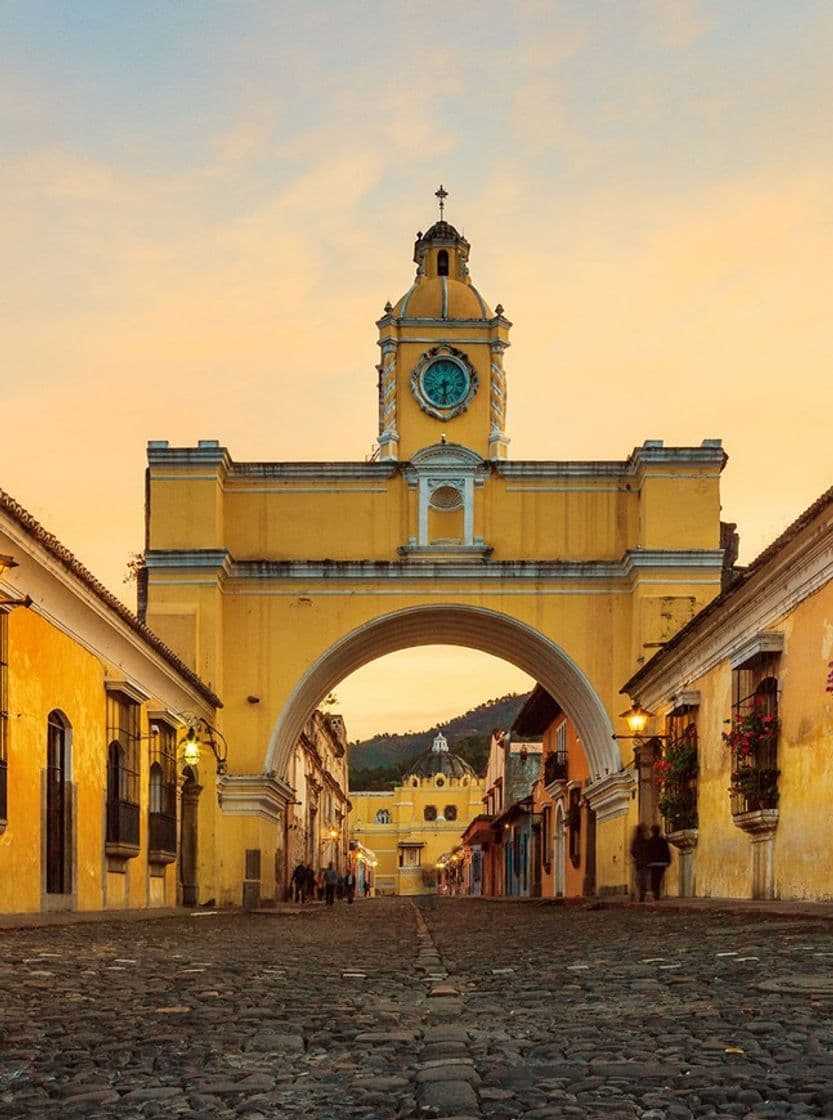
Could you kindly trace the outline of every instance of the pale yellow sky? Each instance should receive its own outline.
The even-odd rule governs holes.
[[[132,606],[133,590],[120,582],[129,553],[141,549],[145,441],[219,438],[237,459],[362,459],[375,436],[375,318],[410,285],[413,234],[432,220],[437,182],[450,189],[448,216],[472,241],[472,277],[491,305],[501,302],[515,325],[508,357],[510,453],[517,458],[623,458],[647,437],[686,445],[721,436],[730,457],[723,484],[724,518],[738,523],[747,560],[830,484],[833,197],[831,137],[833,6],[818,0],[781,0],[481,3],[475,22],[467,5],[200,3],[128,9],[91,1],[80,7],[49,3],[6,6],[0,14],[0,109],[3,168],[0,190],[3,439],[0,443],[0,482]],[[437,675],[421,650],[404,681],[388,665],[341,689],[352,739],[363,720],[428,724],[482,699],[507,689],[484,666]],[[471,679],[479,694],[461,698]]]

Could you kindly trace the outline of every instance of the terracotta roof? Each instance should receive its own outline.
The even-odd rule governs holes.
[[[0,488],[0,511],[6,514],[67,570],[88,588],[102,602],[157,652],[185,679],[194,686],[208,703],[215,708],[222,708],[222,702],[212,690],[152,631],[99,581],[54,535],[46,530],[31,514],[7,493]]]
[[[623,685],[619,692],[633,695],[651,669],[662,662],[666,655],[676,648],[708,618],[736,595],[744,585],[798,537],[801,532],[822,512],[833,504],[833,487],[831,487],[806,509],[769,545],[747,566],[743,568],[730,586],[708,604]]]

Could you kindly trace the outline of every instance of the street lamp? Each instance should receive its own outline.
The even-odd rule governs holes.
[[[10,609],[18,606],[31,607],[33,600],[28,594],[21,598],[13,598],[0,595],[0,606],[4,609]],[[2,578],[7,570],[19,566],[12,556],[0,553],[0,578]]]
[[[185,765],[192,766],[198,765],[201,757],[201,748],[205,746],[211,749],[215,759],[217,776],[227,774],[227,761],[228,745],[222,733],[202,716],[188,717],[189,727],[185,738],[180,743],[182,759]]]
[[[642,737],[650,719],[654,718],[654,713],[642,707],[639,701],[635,699],[630,707],[627,711],[620,714],[620,718],[624,718],[631,733],[629,736],[614,735],[614,738],[632,738],[637,739]]]

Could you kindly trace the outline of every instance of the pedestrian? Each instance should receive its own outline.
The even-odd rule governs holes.
[[[671,852],[667,841],[661,834],[660,826],[656,824],[651,826],[651,835],[646,844],[646,861],[650,874],[652,895],[655,901],[660,899],[664,874],[666,869],[671,864]]]
[[[336,896],[338,900],[343,900],[344,896],[344,875],[339,875],[337,880],[336,891]]]
[[[635,828],[630,848],[630,853],[634,869],[635,882],[634,899],[644,903],[648,886],[649,876],[647,864],[647,854],[648,836],[645,824],[640,823]]]
[[[303,904],[306,890],[306,867],[303,862],[299,862],[294,869],[291,881],[294,893],[294,902]]]
[[[356,877],[351,867],[346,873],[344,877],[344,887],[348,904],[353,904],[356,885]]]
[[[334,904],[336,887],[339,877],[332,861],[330,861],[324,874],[325,886],[325,901],[328,906]]]
[[[316,880],[316,896],[318,901],[323,901],[325,892],[325,878],[324,880],[325,873],[323,868],[320,868]]]
[[[316,883],[316,877],[314,869],[310,862],[306,867],[306,896],[311,901],[315,901]]]
[[[363,889],[364,897],[367,898],[370,896],[371,886],[370,878],[366,877],[364,881]]]

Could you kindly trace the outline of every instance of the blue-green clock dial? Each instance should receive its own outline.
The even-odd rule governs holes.
[[[422,375],[422,389],[427,401],[439,409],[452,408],[460,404],[468,394],[470,382],[468,373],[460,364],[448,358],[438,358],[432,362]]]

